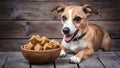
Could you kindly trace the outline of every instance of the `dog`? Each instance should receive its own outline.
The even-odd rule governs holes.
[[[57,11],[58,13],[61,17],[61,22],[63,26],[61,30],[61,31],[63,35],[63,39],[61,43],[61,47],[62,47],[60,55],[61,57],[65,57],[67,53],[65,52],[68,51],[75,53],[76,55],[73,56],[69,59],[71,63],[79,63],[82,61],[80,60],[86,59],[94,55],[96,50],[97,52],[100,48],[101,49],[106,52],[106,51],[110,51],[110,48],[111,44],[110,46],[111,41],[110,37],[107,31],[103,28],[98,25],[90,23],[88,23],[88,18],[93,14],[99,14],[99,10],[95,8],[88,4],[84,4],[83,6],[72,5],[68,6],[64,4],[61,4],[55,7],[50,11],[54,12],[52,11]]]

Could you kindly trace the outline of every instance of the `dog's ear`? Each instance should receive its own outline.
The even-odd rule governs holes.
[[[65,4],[61,4],[57,6],[52,9],[51,12],[56,11],[59,13],[60,16],[61,14],[64,10],[66,6]]]
[[[86,14],[89,16],[93,13],[98,15],[99,14],[99,10],[95,8],[88,4],[86,4],[82,6],[83,10],[85,13]]]

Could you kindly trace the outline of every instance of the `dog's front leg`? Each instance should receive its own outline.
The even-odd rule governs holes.
[[[93,46],[90,44],[88,44],[86,48],[80,51],[74,56],[70,57],[70,62],[73,63],[80,63],[82,61],[80,60],[87,59],[89,57],[94,55],[94,53]]]
[[[67,54],[65,49],[63,45],[61,45],[61,48],[60,57],[65,57],[66,55]]]

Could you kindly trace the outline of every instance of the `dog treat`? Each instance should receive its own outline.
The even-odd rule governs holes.
[[[58,48],[59,46],[59,42],[55,40],[51,40],[49,43],[50,46],[52,46],[52,48]]]
[[[26,44],[22,47],[25,49],[31,50],[30,49],[30,48],[28,44]]]
[[[52,49],[52,45],[51,47],[48,43],[46,43],[43,48],[44,50],[48,50]]]
[[[29,39],[29,43],[26,44],[22,47],[29,50],[33,50],[37,51],[46,50],[54,49],[60,47],[60,46],[59,42],[55,40],[51,40],[44,36],[45,37],[41,37],[38,35],[34,35]]]
[[[39,35],[34,36],[36,35],[34,35],[28,40],[34,45],[38,44],[36,43],[41,43],[41,40]]]
[[[43,48],[40,44],[36,44],[36,46],[34,48],[35,51],[39,51],[43,49]]]
[[[44,37],[41,38],[41,43],[39,43],[43,46],[46,45],[44,44],[49,42],[49,39],[48,38],[44,36]]]
[[[24,48],[29,50],[33,50],[34,45],[30,42],[29,43],[24,45]]]

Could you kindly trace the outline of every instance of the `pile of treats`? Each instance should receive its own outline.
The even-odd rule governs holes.
[[[60,46],[59,42],[55,40],[51,40],[44,36],[45,37],[41,37],[38,35],[34,35],[29,39],[29,43],[26,44],[22,47],[28,50],[33,50],[38,51],[45,50],[49,50],[59,48]]]

